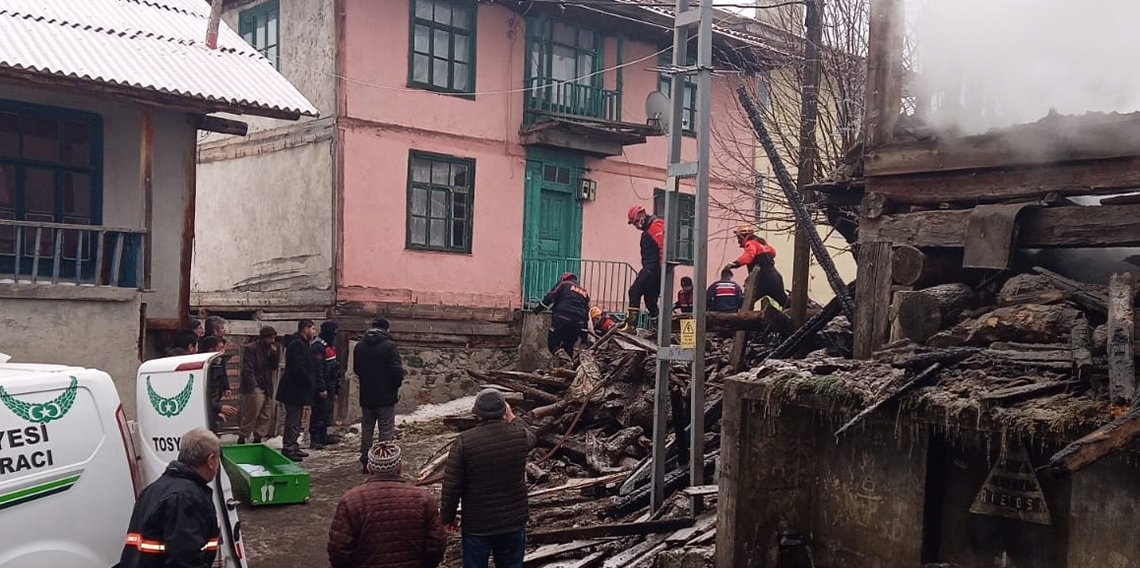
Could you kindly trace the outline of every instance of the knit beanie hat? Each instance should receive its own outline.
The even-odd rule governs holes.
[[[368,464],[373,473],[378,474],[394,473],[399,469],[401,461],[401,450],[394,442],[388,441],[383,441],[374,445],[368,452]]]
[[[482,390],[477,394],[474,406],[472,411],[476,416],[486,419],[500,419],[505,415],[506,404],[505,400],[501,392],[493,388],[487,388]]]

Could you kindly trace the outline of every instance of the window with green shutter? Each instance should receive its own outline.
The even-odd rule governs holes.
[[[280,29],[279,6],[278,0],[272,0],[251,7],[240,12],[239,17],[239,31],[243,39],[256,49],[272,63],[276,69],[280,70]]]
[[[695,198],[694,194],[678,193],[679,245],[675,258],[682,264],[691,266],[694,262],[695,206]],[[654,199],[653,214],[660,217],[664,218],[665,202],[665,193],[663,189],[657,188],[654,192]]]
[[[473,0],[412,0],[409,58],[409,86],[450,93],[473,93],[475,86],[475,40],[477,5]]]
[[[697,89],[694,77],[686,74],[683,92],[682,129],[685,135],[695,135],[695,128]],[[670,97],[672,93],[672,77],[666,73],[659,73],[659,91]],[[659,55],[659,66],[664,67],[671,66],[673,61],[672,48]],[[687,65],[696,65],[696,57],[690,53]]]
[[[407,227],[406,248],[470,253],[471,245],[475,160],[424,152],[412,151],[409,158]]]

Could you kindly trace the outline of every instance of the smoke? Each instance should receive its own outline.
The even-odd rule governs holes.
[[[909,65],[914,72],[910,94],[917,96],[917,114],[936,128],[956,128],[964,134],[977,133],[992,128],[1037,121],[1053,110],[1061,114],[1082,114],[1088,112],[1131,112],[1140,110],[1140,35],[1135,27],[1140,20],[1140,0],[1102,0],[1078,3],[1071,0],[906,0]]]

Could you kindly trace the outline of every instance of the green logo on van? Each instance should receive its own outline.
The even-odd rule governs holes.
[[[70,385],[65,391],[55,398],[45,403],[30,403],[22,401],[7,393],[3,386],[0,386],[0,399],[6,407],[18,416],[30,422],[44,424],[62,418],[71,408],[76,398],[77,390],[77,377],[71,376]]]
[[[169,398],[164,397],[156,393],[153,388],[151,382],[151,377],[147,376],[147,391],[150,402],[156,411],[161,415],[165,417],[173,417],[179,415],[185,408],[190,399],[193,387],[194,379],[193,373],[191,374],[183,390],[173,397]]]

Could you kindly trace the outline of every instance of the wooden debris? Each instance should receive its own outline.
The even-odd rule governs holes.
[[[1123,449],[1140,437],[1140,406],[1134,406],[1128,413],[1065,447],[1051,458],[1048,467],[1052,475],[1060,477],[1073,474],[1115,452]]]
[[[977,396],[979,401],[990,403],[1013,403],[1063,392],[1079,385],[1079,381],[1058,381],[1001,389]]]
[[[923,286],[942,283],[950,281],[961,273],[962,267],[962,249],[921,249],[908,245],[896,247],[893,252],[891,272],[894,283],[909,286]]]
[[[560,486],[532,491],[528,494],[528,498],[533,498],[558,492],[583,489],[599,485],[604,485],[610,483],[616,483],[625,479],[629,475],[626,473],[617,473],[593,478],[584,478],[576,479]]]
[[[1114,274],[1110,279],[1109,291],[1107,351],[1109,368],[1110,398],[1117,403],[1127,403],[1133,400],[1136,392],[1134,330],[1135,321],[1134,310],[1135,287],[1131,273]]]
[[[936,286],[918,291],[896,292],[894,298],[897,321],[900,337],[922,343],[941,330],[957,323],[960,313],[976,303],[976,295],[968,285],[955,283]]]
[[[1074,300],[1085,309],[1104,315],[1107,311],[1108,297],[1092,286],[1072,280],[1041,267],[1033,267],[1034,272],[1047,278],[1060,290],[1071,293]]]
[[[744,369],[745,357],[747,349],[747,337],[748,335],[746,331],[737,331],[734,335],[732,341],[732,348],[729,357],[729,368],[734,372],[739,372]],[[754,270],[749,273],[745,280],[745,285],[743,291],[743,310],[750,310],[757,299],[757,286],[756,282],[759,274],[759,270]]]
[[[1084,373],[1091,369],[1093,364],[1092,359],[1090,343],[1090,326],[1086,317],[1079,317],[1074,323],[1071,333],[1071,339],[1070,343],[1074,362],[1074,367],[1079,375]]]
[[[533,531],[527,534],[528,541],[541,544],[569,542],[581,539],[643,535],[676,531],[680,529],[693,526],[696,521],[690,517],[678,518],[628,523],[622,523],[537,531]]]
[[[538,566],[542,562],[553,559],[559,556],[574,552],[591,548],[606,543],[610,539],[593,539],[568,543],[551,545],[541,547],[525,555],[523,562],[524,566],[529,567]]]

